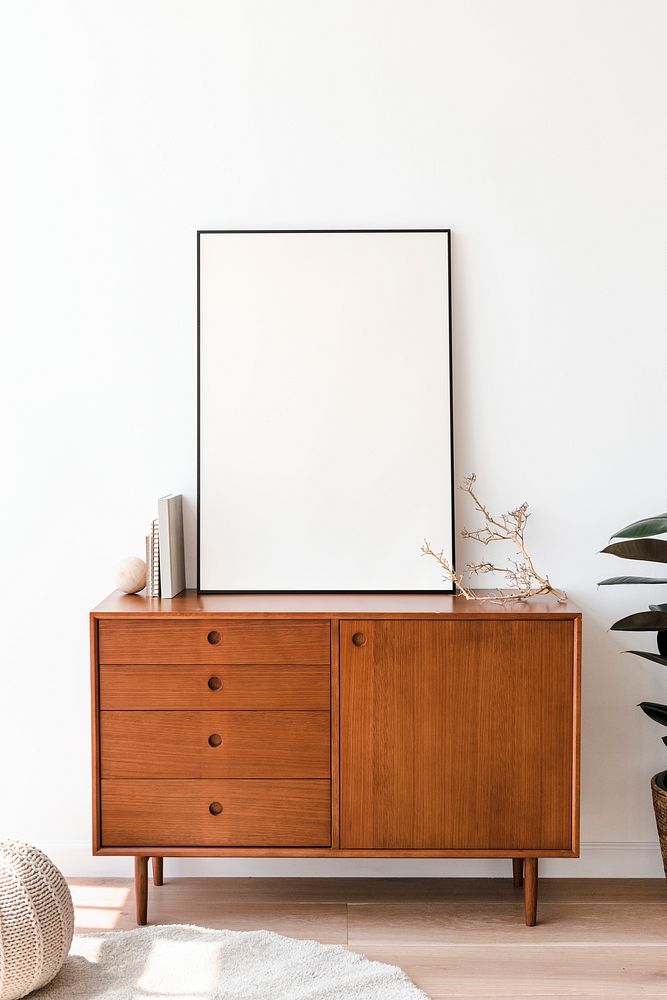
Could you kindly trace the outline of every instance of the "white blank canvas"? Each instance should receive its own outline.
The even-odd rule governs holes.
[[[391,591],[448,590],[433,562],[419,555],[425,536],[452,557],[452,522],[449,267],[449,234],[445,231],[201,233],[199,237],[200,439],[199,448],[199,590],[204,591]]]

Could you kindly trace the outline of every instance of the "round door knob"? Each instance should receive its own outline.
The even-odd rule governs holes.
[[[222,680],[217,676],[211,676],[208,681],[208,686],[211,691],[218,691],[222,686]]]
[[[208,633],[207,639],[210,645],[216,645],[220,643],[222,638],[221,634],[218,630],[213,630]]]
[[[216,801],[212,801],[209,806],[209,811],[212,815],[216,816],[220,814],[223,810],[222,804]]]
[[[359,647],[365,645],[366,641],[366,635],[362,632],[358,632],[353,634],[352,639],[353,644]]]
[[[208,741],[209,745],[215,748],[219,747],[222,743],[222,738],[219,734],[214,733],[209,736]]]

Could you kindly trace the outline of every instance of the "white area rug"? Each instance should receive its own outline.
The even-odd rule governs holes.
[[[108,932],[74,937],[70,956],[54,982],[31,995],[36,1000],[172,1000],[429,1000],[399,968],[368,960],[340,946],[323,945],[313,941],[296,940],[265,931],[243,932],[204,929],[183,924],[141,927],[128,932]]]

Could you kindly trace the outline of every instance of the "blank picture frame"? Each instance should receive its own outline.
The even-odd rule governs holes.
[[[433,563],[419,554],[425,536],[454,562],[450,230],[437,230],[199,231],[197,235],[198,340],[198,587],[200,593],[351,592],[453,592]]]

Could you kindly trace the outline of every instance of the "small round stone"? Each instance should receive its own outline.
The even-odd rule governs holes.
[[[115,586],[124,593],[133,594],[143,590],[146,584],[146,564],[144,560],[138,557],[131,556],[122,560],[115,568],[113,578]]]

